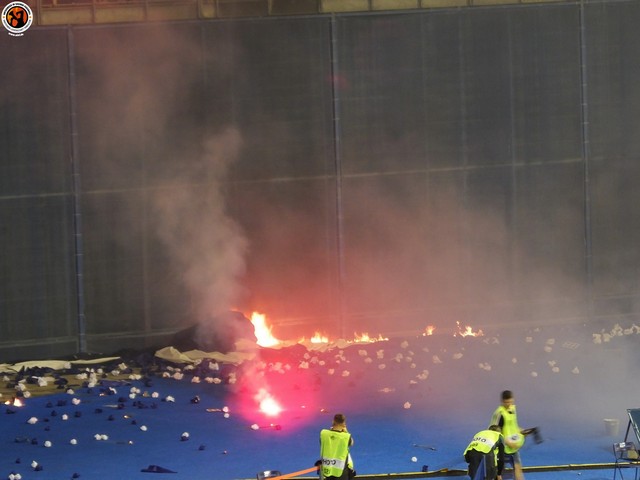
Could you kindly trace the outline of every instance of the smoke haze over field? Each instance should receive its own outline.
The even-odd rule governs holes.
[[[309,60],[303,42],[290,46],[283,24],[272,30],[256,23],[242,35],[225,25],[190,28],[163,26],[92,32],[91,42],[78,41],[79,60],[80,138],[84,141],[83,184],[91,201],[104,196],[109,209],[119,200],[102,233],[120,246],[119,255],[144,269],[151,325],[162,317],[165,325],[176,328],[196,324],[201,345],[215,347],[217,337],[231,336],[237,318],[225,313],[234,308],[263,309],[281,339],[308,337],[318,331],[335,338],[342,326],[347,337],[352,333],[421,332],[430,324],[437,328],[429,352],[413,352],[423,365],[439,354],[443,367],[432,366],[431,389],[442,393],[442,405],[451,404],[460,390],[477,392],[493,406],[501,389],[512,388],[526,407],[530,398],[568,406],[577,391],[586,399],[566,414],[582,418],[603,416],[600,394],[587,398],[594,387],[591,372],[605,373],[609,389],[628,379],[628,367],[638,362],[624,349],[621,371],[598,366],[591,335],[614,325],[585,325],[588,317],[582,164],[571,156],[546,164],[520,161],[516,156],[502,164],[482,157],[484,147],[503,145],[503,124],[459,148],[457,132],[452,146],[429,130],[433,123],[447,122],[445,110],[410,109],[415,114],[433,115],[426,124],[419,116],[403,123],[402,101],[379,85],[371,92],[356,68],[340,72],[346,81],[336,86],[342,115],[361,123],[345,123],[340,154],[341,184],[338,192],[333,144],[333,116],[320,104],[331,96],[326,73]],[[449,337],[458,323],[482,329],[500,342],[452,352]],[[601,177],[602,196],[618,188],[618,182]],[[277,35],[276,48],[265,48],[261,35]],[[465,368],[451,359],[453,353],[464,354]],[[125,274],[116,271],[111,281],[117,283]],[[290,336],[278,324],[287,320]],[[400,103],[383,103],[386,94]],[[102,297],[99,301],[109,305],[115,299]],[[386,114],[394,124],[387,129]],[[611,398],[618,406],[626,400]],[[381,110],[368,111],[369,103]]]
[[[91,140],[91,156],[85,163],[86,180],[84,185],[96,199],[105,194],[119,199],[121,217],[108,226],[108,234],[129,256],[140,248],[137,239],[144,243],[160,276],[148,279],[157,286],[150,294],[153,302],[165,303],[175,316],[164,321],[173,325],[199,323],[199,337],[205,339],[218,336],[234,327],[226,314],[243,296],[242,284],[248,241],[241,226],[229,215],[227,197],[229,171],[240,155],[244,141],[240,131],[224,113],[208,109],[203,99],[203,72],[209,68],[219,82],[226,77],[230,67],[226,50],[209,56],[205,67],[200,49],[201,36],[186,29],[168,26],[143,26],[140,31],[116,32],[99,31],[89,42],[79,42],[80,64],[85,74],[79,88],[87,134]]]
[[[167,254],[172,260],[194,298],[197,318],[201,319],[222,314],[238,302],[242,288],[240,281],[245,269],[245,255],[248,245],[240,227],[226,212],[226,203],[223,193],[228,167],[237,157],[241,142],[239,131],[230,128],[221,134],[209,139],[205,145],[201,167],[183,172],[177,179],[177,186],[157,191],[153,197],[153,208],[157,210],[153,227],[167,248]]]
[[[608,129],[582,119],[583,101],[591,102],[601,124],[622,119],[631,126],[634,118],[602,110],[614,95],[580,62],[574,6],[563,6],[551,24],[542,17],[515,14],[510,8],[431,15],[369,15],[36,29],[20,40],[44,47],[49,56],[33,54],[20,43],[20,59],[29,69],[13,69],[5,92],[8,144],[12,145],[3,171],[8,323],[3,332],[29,344],[23,333],[37,337],[45,321],[63,311],[67,326],[74,322],[74,234],[83,235],[87,334],[98,351],[109,350],[122,339],[151,341],[192,325],[199,344],[210,350],[243,332],[235,329],[246,319],[226,313],[231,309],[266,313],[276,336],[287,341],[319,332],[335,339],[340,333],[408,337],[408,347],[369,346],[368,364],[356,352],[331,353],[322,359],[336,370],[322,370],[337,397],[356,385],[364,399],[382,407],[411,400],[425,415],[460,407],[483,421],[505,388],[517,395],[523,422],[573,416],[577,424],[635,407],[633,375],[638,368],[639,163],[634,145],[607,139]],[[78,142],[82,230],[75,232],[66,145]],[[586,54],[600,67],[610,60],[598,54],[622,50],[612,38],[596,35],[590,41],[614,42]],[[459,325],[484,330],[486,337],[463,340],[452,336]],[[386,396],[365,390],[387,376],[398,382]],[[259,367],[246,369],[247,383],[259,391],[265,384]],[[594,141],[594,159],[585,159],[583,141],[587,124]],[[285,385],[291,377],[281,360],[273,357],[273,369]],[[585,71],[596,86],[584,100],[579,89]],[[607,73],[616,84],[638,85],[634,78],[618,78],[614,67]],[[69,112],[77,114],[77,131],[68,132]],[[24,95],[7,99],[9,92],[31,83]],[[431,339],[419,335],[429,325],[437,327]],[[623,144],[612,159],[606,149]]]

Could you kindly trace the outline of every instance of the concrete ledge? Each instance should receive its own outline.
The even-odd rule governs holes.
[[[178,20],[186,20],[198,18],[198,5],[191,3],[177,4],[148,3],[147,19],[151,21]]]
[[[218,17],[223,18],[256,17],[262,17],[268,15],[268,4],[266,0],[217,0]]]
[[[473,7],[499,5],[515,5],[543,3],[561,3],[567,0],[162,0],[140,0],[136,3],[127,3],[127,0],[110,0],[108,4],[98,0],[87,0],[86,4],[55,5],[55,0],[53,5],[45,4],[36,9],[37,14],[35,20],[38,25],[50,25],[106,23],[128,23],[135,22],[226,18],[255,18],[285,15],[308,15],[329,13],[376,12],[427,9]],[[44,0],[37,0],[40,4]]]
[[[422,0],[421,4],[422,8],[442,8],[461,7],[465,7],[470,5],[471,0]]]
[[[95,16],[95,23],[119,23],[142,22],[147,20],[146,15],[145,6],[142,4],[135,4],[133,5],[124,5],[102,6],[96,7]]]
[[[199,18],[216,18],[216,7],[214,3],[208,2],[199,2]]]
[[[269,15],[285,15],[308,14],[319,13],[319,0],[269,0]]]
[[[371,9],[376,11],[383,10],[394,10],[411,9],[415,9],[419,8],[420,4],[419,0],[372,0]]]
[[[471,5],[476,6],[499,5],[503,5],[516,4],[520,3],[520,0],[472,0],[472,1]]]
[[[348,12],[369,11],[370,7],[369,0],[321,0],[320,10],[322,13],[341,12]]]
[[[42,8],[38,20],[38,25],[65,25],[86,24],[90,24],[94,23],[93,12],[93,7],[89,5],[89,6],[59,7],[52,7]]]

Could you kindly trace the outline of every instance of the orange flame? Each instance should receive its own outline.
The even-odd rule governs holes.
[[[278,339],[272,333],[272,328],[268,323],[266,319],[266,315],[255,311],[251,315],[251,322],[254,327],[254,332],[257,340],[256,342],[259,346],[266,347],[271,347],[288,343]],[[383,341],[388,341],[388,338],[384,337],[380,334],[376,337],[372,337],[367,333],[358,334],[354,332],[354,339],[345,341],[350,344],[361,343],[371,343]],[[300,338],[296,343],[303,344],[330,344],[329,337],[317,330],[308,343],[305,337]]]
[[[422,334],[424,336],[429,336],[433,335],[435,328],[434,326],[430,325],[428,326],[427,326]]]
[[[277,338],[272,335],[271,331],[272,327],[267,325],[266,319],[266,315],[253,311],[251,318],[251,322],[254,326],[254,330],[258,345],[264,347],[271,347],[282,343]]]
[[[21,407],[25,405],[24,404],[19,398],[14,398],[13,400],[9,400],[5,402],[5,405],[9,405],[17,407]]]
[[[310,338],[310,342],[314,344],[327,343],[329,343],[329,340],[327,336],[323,335],[319,332],[316,331],[313,337]]]
[[[467,325],[463,331],[461,327],[459,321],[456,322],[458,330],[458,331],[454,336],[460,335],[461,337],[471,336],[475,337],[484,335],[483,331],[480,328],[478,331],[474,332],[472,328],[473,327],[468,326]]]
[[[354,338],[353,343],[372,343],[380,341],[388,341],[388,338],[382,337],[381,333],[376,337],[370,337],[368,333],[363,333],[360,335],[354,332]]]

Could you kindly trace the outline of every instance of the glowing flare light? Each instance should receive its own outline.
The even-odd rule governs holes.
[[[9,400],[4,402],[6,406],[7,405],[16,407],[20,407],[24,406],[24,404],[19,398],[14,398],[13,400]]]
[[[278,416],[283,410],[279,403],[275,399],[272,395],[270,395],[265,389],[261,389],[256,396],[256,398],[259,402],[259,407],[261,412],[266,415],[272,417]]]

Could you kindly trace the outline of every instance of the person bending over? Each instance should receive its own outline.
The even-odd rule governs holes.
[[[483,459],[485,460],[485,475],[479,478],[483,480],[501,480],[502,473],[504,465],[504,448],[503,437],[501,433],[501,427],[498,425],[492,425],[487,429],[479,432],[474,435],[473,439],[464,452],[465,461],[469,464],[468,469],[469,476],[471,480],[477,480],[476,475]]]

